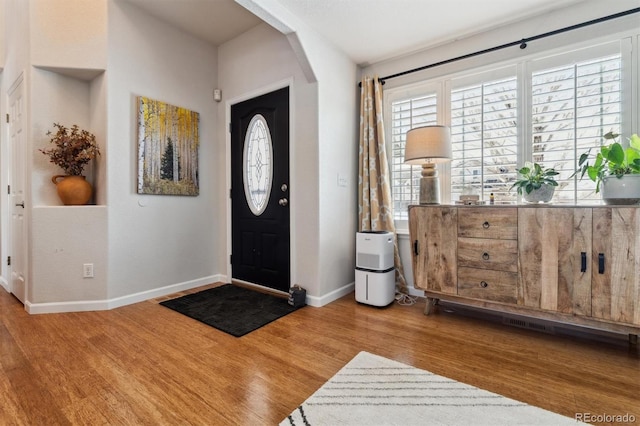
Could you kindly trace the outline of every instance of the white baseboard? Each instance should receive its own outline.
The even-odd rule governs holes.
[[[217,282],[227,282],[227,275],[218,274],[211,276],[197,279],[150,290],[110,299],[102,300],[74,301],[64,302],[36,303],[26,302],[25,307],[26,311],[31,314],[57,313],[108,310],[140,302],[178,292]]]
[[[352,282],[328,294],[321,297],[311,296],[307,295],[306,301],[308,306],[321,307],[330,303],[350,293],[354,292],[355,288],[355,282]],[[424,297],[424,290],[417,289],[412,286],[408,286],[409,294],[411,296]],[[354,298],[355,301],[355,295]]]
[[[40,314],[108,310],[164,296],[170,294],[194,288],[216,282],[228,282],[228,276],[221,274],[211,276],[175,284],[129,295],[118,297],[112,299],[39,303],[26,302],[25,307],[26,311],[31,314]],[[322,307],[354,291],[356,282],[352,282],[327,294],[320,297],[307,295],[306,301],[307,305],[315,307]]]
[[[425,297],[424,294],[424,290],[418,289],[412,286],[413,285],[409,286],[408,284],[408,292],[410,296]]]
[[[8,292],[10,292],[9,284],[5,277],[0,277],[0,286],[3,288]]]
[[[355,287],[355,282],[352,282],[327,294],[320,297],[307,295],[306,300],[307,305],[315,307],[321,307],[326,305],[354,291]]]

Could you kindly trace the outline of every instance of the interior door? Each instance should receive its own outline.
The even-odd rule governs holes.
[[[9,197],[10,227],[10,264],[9,268],[11,292],[24,304],[26,297],[26,282],[25,275],[26,253],[26,227],[24,214],[25,210],[25,197],[24,193],[25,183],[26,148],[25,129],[25,110],[24,83],[22,75],[12,87],[9,92],[9,146],[11,162]]]
[[[272,92],[231,106],[231,197],[232,253],[231,258],[232,278],[282,291],[288,291],[290,286],[289,140],[289,87]]]

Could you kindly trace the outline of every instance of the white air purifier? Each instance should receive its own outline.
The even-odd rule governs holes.
[[[355,282],[355,297],[357,302],[377,306],[386,306],[393,302],[395,295],[394,239],[393,233],[385,231],[366,231],[356,233],[356,259]]]

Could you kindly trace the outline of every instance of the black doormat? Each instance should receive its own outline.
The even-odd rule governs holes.
[[[224,285],[162,302],[160,304],[185,315],[237,337],[242,336],[296,310],[293,306],[289,305],[287,299],[229,284]]]

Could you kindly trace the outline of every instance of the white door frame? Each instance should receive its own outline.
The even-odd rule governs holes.
[[[21,126],[23,140],[19,151],[15,150],[12,138],[12,123],[7,123],[7,179],[11,189],[7,195],[7,218],[6,227],[7,231],[6,246],[7,256],[11,256],[12,262],[7,268],[8,289],[21,301],[26,304],[29,299],[28,288],[28,269],[29,262],[28,255],[29,209],[24,205],[28,198],[28,192],[29,182],[27,178],[28,152],[27,146],[28,142],[28,111],[25,74],[23,70],[7,91],[6,100],[7,109],[9,114],[13,113],[11,99],[17,93],[21,98],[22,121]],[[16,195],[15,174],[22,172],[20,193]],[[21,216],[22,230],[15,230],[14,213],[19,213]],[[15,238],[19,238],[21,242],[18,250],[15,249],[16,243]],[[16,280],[23,282],[20,286],[16,286]],[[6,262],[9,257],[4,257],[1,261]],[[17,207],[21,201],[23,207]],[[20,273],[20,277],[13,276]]]

